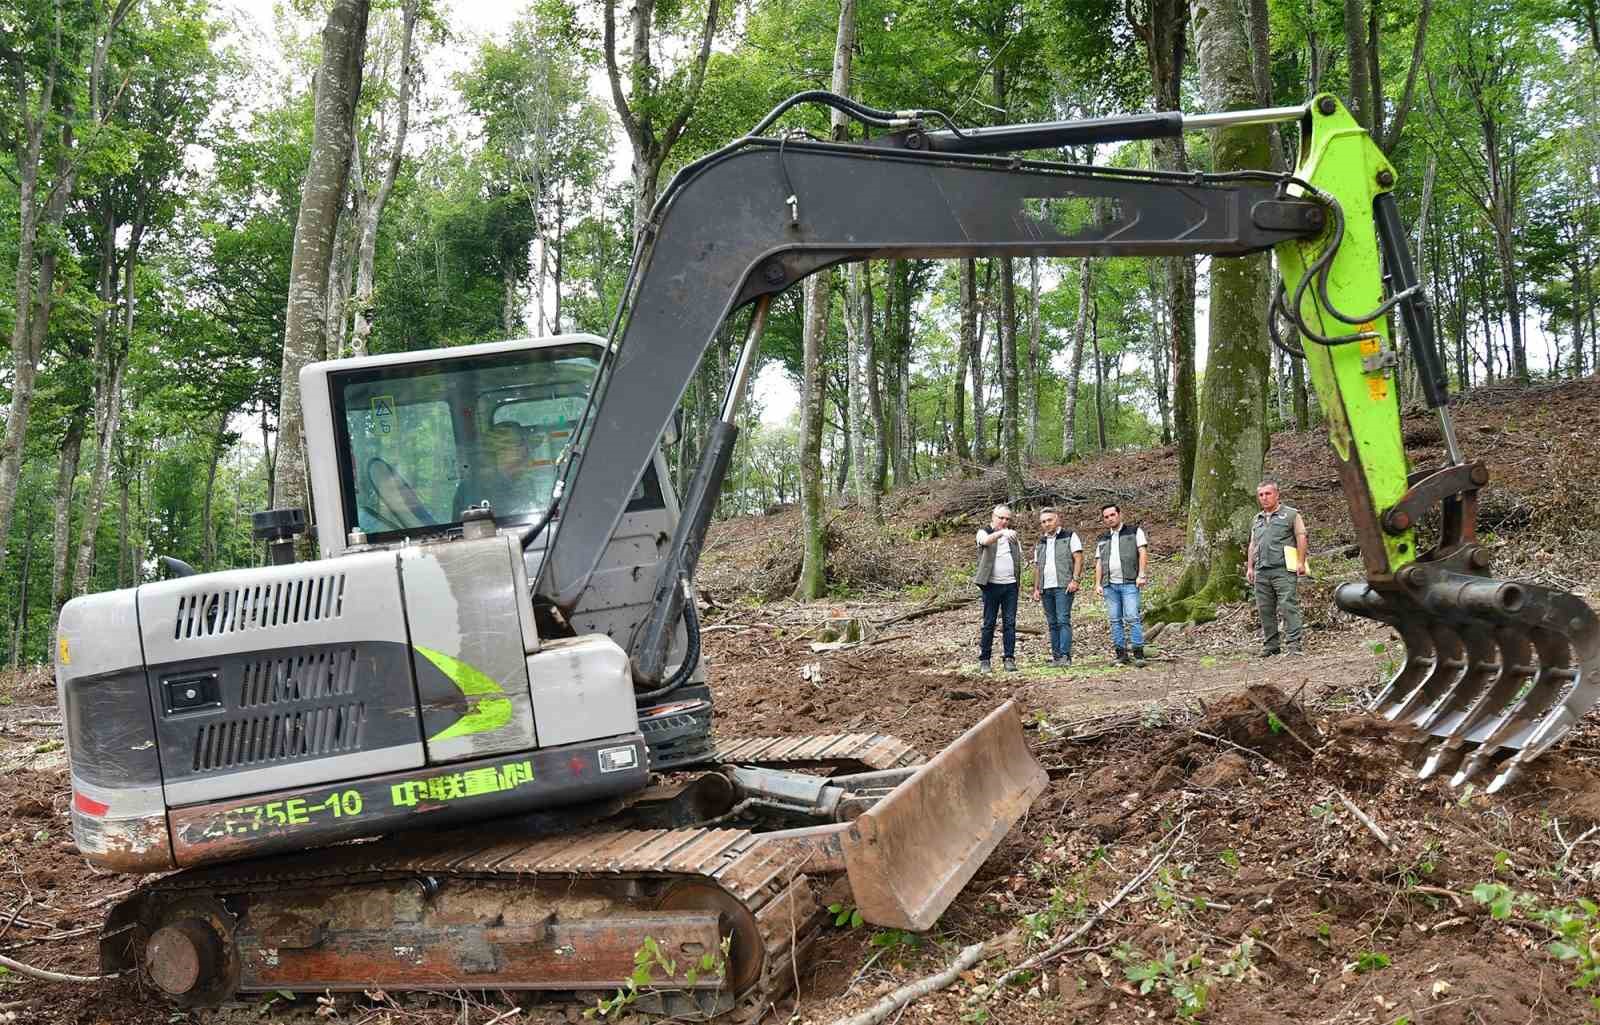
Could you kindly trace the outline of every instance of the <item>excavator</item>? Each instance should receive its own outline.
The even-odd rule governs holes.
[[[1600,696],[1598,619],[1575,595],[1490,576],[1488,550],[1475,538],[1476,500],[1489,472],[1463,455],[1449,419],[1447,383],[1394,198],[1395,169],[1336,98],[1321,94],[1303,106],[1194,115],[1172,113],[963,129],[937,111],[884,111],[820,90],[784,100],[747,135],[681,169],[642,228],[610,336],[573,335],[315,363],[300,374],[319,560],[296,561],[303,510],[257,513],[269,565],[201,574],[172,559],[169,579],[75,599],[62,611],[55,662],[71,770],[74,840],[95,867],[150,875],[110,909],[99,940],[103,971],[138,974],[155,993],[188,1008],[268,991],[545,990],[590,999],[635,983],[638,1011],[706,1018],[781,998],[836,907],[888,928],[929,929],[1047,785],[1009,702],[929,759],[881,733],[729,739],[713,733],[693,592],[694,573],[737,436],[736,417],[773,298],[814,272],[848,261],[899,258],[1275,254],[1282,278],[1269,318],[1275,342],[1307,361],[1353,520],[1366,579],[1339,587],[1336,604],[1399,631],[1407,658],[1376,699],[1374,712],[1429,739],[1421,773],[1501,787],[1560,739]],[[1023,154],[1272,122],[1298,129],[1299,159],[1291,172],[1172,173],[1030,159]],[[689,380],[725,321],[748,308],[745,343],[718,419],[680,504],[661,455]],[[1412,469],[1401,441],[1395,318],[1444,435],[1444,465]],[[823,141],[772,127],[798,104],[823,104],[863,127],[858,141]]]

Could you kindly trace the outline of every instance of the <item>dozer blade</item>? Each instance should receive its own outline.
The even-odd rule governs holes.
[[[1451,779],[1454,786],[1493,772],[1487,791],[1494,794],[1511,781],[1524,765],[1546,752],[1600,700],[1600,618],[1576,595],[1526,582],[1499,580],[1416,563],[1402,570],[1395,590],[1379,590],[1363,582],[1341,585],[1334,598],[1344,610],[1388,623],[1400,633],[1406,648],[1406,661],[1375,698],[1371,711],[1432,738],[1420,775],[1424,779],[1459,763]]]
[[[1008,701],[938,754],[888,796],[856,819],[842,837],[846,867],[856,906],[867,921],[883,926],[919,931],[929,929],[1048,783],[1048,776],[1027,748],[1015,702]]]

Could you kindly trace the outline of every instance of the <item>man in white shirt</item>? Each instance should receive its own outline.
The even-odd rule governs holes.
[[[1072,643],[1071,611],[1083,562],[1083,548],[1081,540],[1075,532],[1061,529],[1056,509],[1046,507],[1040,511],[1041,536],[1034,553],[1034,598],[1042,603],[1049,633],[1052,653],[1051,665],[1070,666]]]
[[[979,670],[985,673],[991,672],[993,635],[997,618],[1003,618],[1003,664],[1006,671],[1015,672],[1015,626],[1020,574],[1023,566],[1021,549],[1015,530],[1010,527],[1012,515],[1008,506],[998,505],[993,508],[990,528],[977,530],[978,563],[974,581],[981,589],[983,597],[983,621],[980,633]]]
[[[1102,520],[1108,531],[1098,540],[1095,567],[1096,592],[1106,599],[1112,637],[1117,663],[1130,663],[1129,650],[1131,645],[1133,664],[1143,666],[1145,662],[1140,604],[1140,592],[1147,582],[1148,541],[1142,528],[1124,523],[1118,505],[1108,504],[1102,508]]]

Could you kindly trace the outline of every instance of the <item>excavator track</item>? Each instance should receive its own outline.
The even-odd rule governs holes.
[[[846,873],[838,826],[764,834],[741,828],[627,828],[652,818],[649,798],[594,824],[592,811],[552,812],[467,830],[399,834],[379,840],[179,872],[146,884],[112,911],[100,942],[105,971],[139,970],[181,1006],[212,1006],[242,993],[352,991],[376,988],[550,990],[592,997],[611,995],[635,971],[635,954],[653,939],[677,973],[656,964],[657,983],[640,1009],[666,1014],[720,1014],[743,1002],[775,1001],[793,986],[799,962],[824,922],[825,892]],[[719,740],[698,769],[729,765],[839,773],[888,770],[921,765],[924,757],[898,737],[861,733]]]
[[[653,939],[676,972],[656,966],[653,1011],[670,1014],[726,1012],[738,1002],[776,1000],[792,986],[799,962],[825,920],[823,893],[845,869],[835,831],[799,839],[738,829],[607,830],[535,840],[478,830],[447,835],[413,835],[250,863],[187,871],[155,881],[116,909],[102,937],[102,958],[110,971],[141,965],[151,980],[181,1006],[215,1005],[240,993],[352,991],[389,987],[417,990],[493,989],[566,991],[583,997],[608,996],[635,971],[635,954]],[[691,980],[686,972],[709,954],[714,965]]]

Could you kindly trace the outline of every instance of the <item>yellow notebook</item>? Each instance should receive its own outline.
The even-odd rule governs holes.
[[[1286,567],[1290,572],[1297,572],[1300,566],[1300,557],[1297,547],[1285,547],[1284,552]]]

